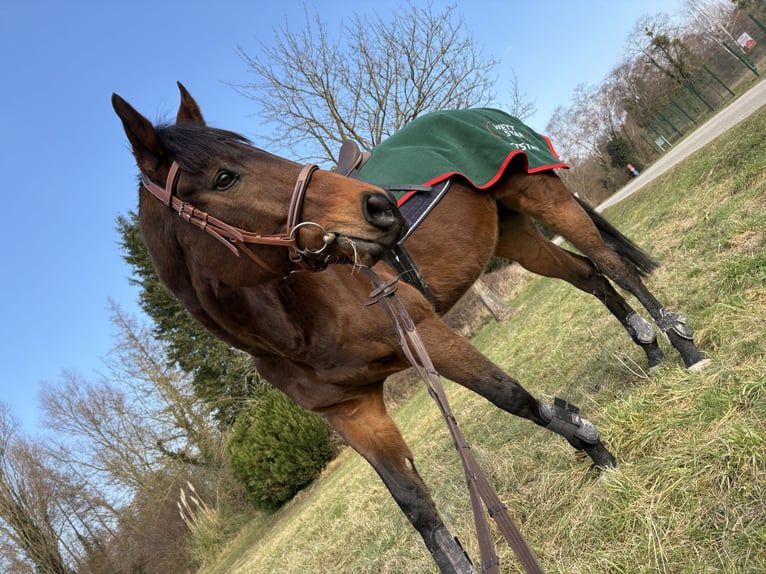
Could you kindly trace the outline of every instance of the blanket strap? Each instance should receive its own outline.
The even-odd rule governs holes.
[[[403,243],[399,242],[390,250],[386,254],[382,259],[392,267],[399,277],[419,290],[427,299],[435,310],[437,307],[434,297],[418,267]]]

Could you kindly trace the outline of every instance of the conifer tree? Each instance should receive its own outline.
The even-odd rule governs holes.
[[[161,283],[153,267],[144,242],[140,234],[137,213],[131,212],[126,216],[117,217],[117,225],[125,260],[133,270],[133,276],[128,279],[130,283],[140,287],[139,302],[142,309],[155,322],[154,335],[167,343],[168,360],[178,365],[180,369],[193,375],[196,395],[215,409],[216,416],[223,425],[231,425],[245,402],[256,394],[262,383],[256,372],[248,355],[227,345],[207,332],[182,306],[178,301]]]

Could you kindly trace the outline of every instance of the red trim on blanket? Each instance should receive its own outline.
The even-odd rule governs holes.
[[[481,186],[477,185],[466,176],[460,172],[456,171],[448,172],[431,179],[423,184],[427,186],[434,185],[455,175],[459,175],[467,180],[473,187],[483,190],[488,188],[495,184],[500,178],[510,163],[518,154],[522,154],[524,158],[524,168],[527,174],[532,174],[559,168],[570,168],[567,164],[563,163],[551,164],[537,167],[530,170],[527,155],[523,150],[516,150],[507,155],[494,177],[485,184]],[[410,191],[401,197],[396,204],[400,207],[418,191]],[[547,137],[543,136],[548,143],[551,151],[556,158],[558,157],[550,141]]]
[[[546,141],[551,152],[557,159],[560,159],[558,154],[555,149],[552,142],[548,136],[542,135],[542,136]]]
[[[408,192],[398,199],[397,204],[398,207],[400,207],[418,191],[414,190]]]

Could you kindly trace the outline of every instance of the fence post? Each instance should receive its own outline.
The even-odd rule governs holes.
[[[759,21],[756,17],[751,14],[748,14],[748,17],[764,32],[766,32],[766,26]]]
[[[717,82],[733,96],[736,94],[724,83],[724,82],[705,65],[703,63],[703,67],[714,79]]]
[[[722,46],[731,54],[741,62],[749,69],[758,77],[760,75],[756,67],[746,58],[741,55],[736,51],[731,48],[726,42],[722,42]]]

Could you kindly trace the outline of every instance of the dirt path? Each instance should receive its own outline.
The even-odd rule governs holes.
[[[744,119],[766,104],[766,81],[761,81],[673,147],[627,185],[611,196],[596,208],[598,212],[617,203],[642,187]]]

